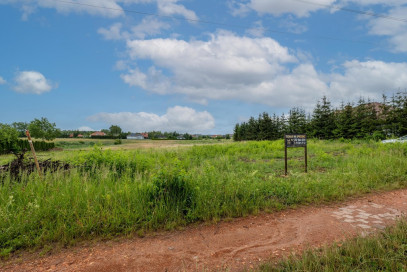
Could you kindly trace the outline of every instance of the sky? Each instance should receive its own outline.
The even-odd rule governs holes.
[[[36,118],[46,117],[61,129],[98,130],[118,124],[124,131],[140,132],[157,130],[207,134],[231,134],[235,125],[263,112],[281,114],[293,107],[300,107],[311,113],[318,100],[325,96],[336,106],[342,102],[355,102],[361,97],[375,101],[382,101],[382,94],[389,95],[407,89],[407,0],[204,0],[0,0],[0,123],[28,122]]]

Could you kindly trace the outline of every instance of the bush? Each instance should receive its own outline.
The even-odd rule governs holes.
[[[115,145],[119,145],[123,143],[122,142],[121,139],[116,139],[114,142]]]
[[[384,140],[385,138],[385,134],[384,136],[383,132],[379,131],[374,131],[373,136],[372,134],[372,138],[376,141]]]

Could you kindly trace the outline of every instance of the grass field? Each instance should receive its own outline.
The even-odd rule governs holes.
[[[289,149],[289,175],[284,177],[284,157],[283,140],[270,142],[241,142],[237,143],[212,141],[196,142],[181,141],[169,142],[164,146],[156,145],[160,148],[144,147],[138,142],[130,144],[129,150],[120,146],[124,150],[110,150],[111,145],[78,148],[39,154],[41,159],[51,158],[68,162],[74,166],[70,171],[47,172],[42,179],[35,173],[24,175],[17,182],[7,174],[0,175],[0,255],[7,256],[18,249],[43,247],[55,242],[61,245],[71,245],[81,240],[131,234],[143,235],[147,232],[159,229],[174,229],[191,223],[205,221],[216,221],[222,218],[238,217],[263,211],[275,211],[299,205],[340,200],[373,191],[407,187],[407,144],[397,144],[385,145],[372,142],[309,141],[308,147],[309,161],[309,174],[303,172],[303,149]],[[11,156],[1,156],[2,161],[10,160]]]

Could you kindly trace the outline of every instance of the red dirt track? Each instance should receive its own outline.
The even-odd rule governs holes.
[[[91,245],[63,249],[44,257],[39,257],[37,253],[23,253],[0,265],[0,271],[185,271],[211,271],[226,268],[230,271],[238,271],[247,268],[253,268],[270,258],[277,258],[290,252],[299,252],[308,247],[317,247],[360,234],[365,235],[382,229],[386,226],[394,223],[397,218],[407,212],[407,189],[384,193],[372,194],[340,204],[318,207],[304,207],[292,210],[271,214],[262,214],[220,223],[209,226],[202,225],[189,227],[182,231],[166,232],[152,236],[141,238],[122,239],[118,241],[98,242]]]

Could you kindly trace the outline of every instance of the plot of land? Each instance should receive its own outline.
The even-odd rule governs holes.
[[[291,252],[299,252],[308,247],[317,247],[357,235],[366,235],[384,229],[407,211],[407,189],[370,195],[343,203],[320,207],[307,207],[271,214],[262,214],[241,219],[237,219],[208,226],[202,225],[187,228],[186,230],[160,233],[153,236],[116,241],[94,243],[90,246],[83,246],[63,250],[46,257],[40,257],[36,254],[23,253],[2,266],[1,271],[193,271],[207,269],[211,271],[226,268],[236,271],[248,268],[253,268],[270,258],[278,258]]]
[[[214,270],[226,268],[236,270],[253,267],[269,258],[277,258],[292,251],[300,251],[308,246],[314,247],[357,234],[367,235],[383,228],[405,212],[403,199],[407,192],[393,190],[407,188],[407,146],[402,144],[384,145],[379,143],[354,141],[350,142],[310,140],[308,148],[309,161],[308,174],[304,173],[303,149],[292,149],[289,153],[289,175],[284,177],[284,141],[274,141],[229,143],[209,141],[205,142],[151,142],[153,146],[142,146],[150,142],[131,142],[118,146],[106,144],[93,146],[82,142],[65,144],[66,150],[39,154],[40,161],[68,163],[69,168],[43,169],[42,178],[35,172],[20,170],[14,176],[5,168],[0,173],[0,256],[12,260],[0,265],[1,271],[42,271],[143,271]],[[340,203],[349,198],[379,191],[384,194],[345,203],[322,207],[331,203]],[[21,165],[33,165],[27,157],[21,161]],[[11,157],[2,157],[6,164]],[[39,258],[42,253],[50,256]]]

